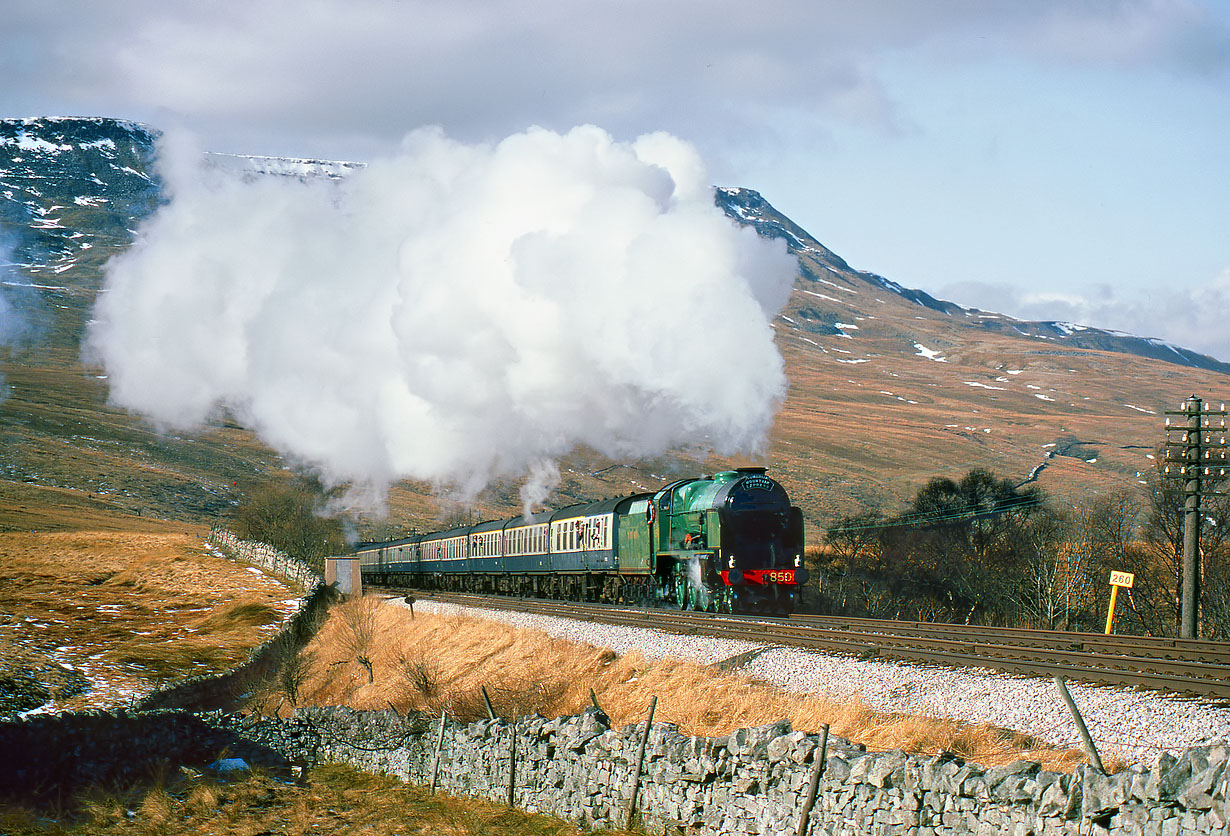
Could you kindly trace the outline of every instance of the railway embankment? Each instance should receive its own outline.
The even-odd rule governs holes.
[[[702,834],[795,834],[820,751],[820,739],[781,722],[714,737],[688,736],[669,723],[652,724],[641,770],[637,769],[644,723],[614,728],[600,709],[550,720],[539,716],[446,724],[441,738],[437,719],[420,714],[327,707],[300,708],[286,720],[216,711],[187,710],[195,699],[240,691],[240,680],[189,683],[175,693],[176,710],[85,713],[35,717],[0,728],[0,746],[7,754],[0,781],[7,794],[64,792],[94,783],[121,783],[180,765],[200,767],[224,755],[278,770],[336,762],[422,784],[433,783],[451,794],[507,801],[529,811],[551,813],[590,827],[624,826],[633,788],[639,776],[638,811],[645,831]],[[829,739],[809,832],[813,834],[1036,834],[1215,834],[1227,826],[1227,745],[1198,746],[1110,776],[1083,765],[1070,773],[1049,772],[1027,759],[988,769],[950,754],[910,755],[900,751],[874,752],[835,737]]]

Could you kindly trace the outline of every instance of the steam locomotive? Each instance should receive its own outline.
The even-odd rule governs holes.
[[[791,505],[786,491],[761,468],[744,468],[677,481],[651,493],[641,493],[557,510],[381,542],[362,543],[356,548],[364,583],[407,585],[417,588],[630,604],[643,607],[664,604],[688,611],[791,613],[809,573],[802,567],[803,529],[801,510]]]

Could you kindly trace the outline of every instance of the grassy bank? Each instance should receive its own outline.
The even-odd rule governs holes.
[[[412,834],[439,834],[443,836],[572,836],[581,832],[575,826],[554,818],[529,814],[488,802],[428,794],[427,789],[341,767],[326,766],[312,771],[293,783],[258,773],[231,783],[183,771],[168,777],[153,788],[125,794],[96,790],[86,795],[71,817],[62,811],[35,811],[16,807],[0,808],[0,833],[18,836],[109,834],[128,836],[259,836],[349,833],[371,836],[408,836]]]
[[[0,679],[10,684],[0,692],[0,714],[39,708],[70,710],[119,707],[163,684],[191,676],[221,674],[239,664],[278,628],[302,593],[243,565],[210,553],[203,544],[205,528],[115,513],[84,493],[4,484],[0,496],[0,628]]]
[[[504,716],[538,713],[550,717],[577,713],[590,703],[590,689],[616,726],[641,721],[651,696],[658,696],[657,721],[676,723],[685,734],[712,736],[788,718],[797,730],[818,731],[826,722],[835,734],[878,750],[900,749],[916,753],[948,751],[984,765],[1000,765],[1024,758],[1041,761],[1045,769],[1068,771],[1085,758],[1079,751],[1057,748],[1009,730],[936,718],[873,711],[857,699],[841,702],[797,694],[741,675],[721,673],[708,665],[668,659],[647,659],[636,653],[619,656],[609,650],[554,638],[541,631],[514,628],[502,623],[458,615],[416,615],[370,596],[337,606],[317,636],[291,665],[295,675],[271,684],[253,706],[268,713],[288,713],[295,704],[346,705],[357,708],[439,713],[442,709],[465,721],[487,716],[479,688],[486,687],[497,713]]]

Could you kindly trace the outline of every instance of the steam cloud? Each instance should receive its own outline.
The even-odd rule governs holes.
[[[27,280],[22,277],[13,261],[11,244],[4,240],[0,240],[0,357],[10,355],[24,347],[34,336],[37,329],[35,321],[37,315],[38,299],[35,291]],[[0,404],[9,398],[11,389],[4,376],[0,373]]]
[[[341,182],[242,177],[203,165],[201,154],[175,140],[161,150],[161,165],[171,200],[142,227],[136,245],[110,263],[87,339],[87,356],[107,367],[113,401],[170,428],[195,428],[224,406],[274,448],[336,483],[349,482],[377,497],[397,478],[426,480],[473,497],[494,479],[521,478],[526,505],[542,500],[560,479],[555,459],[584,444],[611,458],[642,457],[697,443],[722,453],[753,450],[762,444],[785,390],[785,376],[768,322],[787,299],[797,266],[782,245],[735,226],[715,207],[703,164],[690,144],[662,133],[622,144],[592,125],[561,134],[535,128],[492,145],[462,145],[432,127],[409,134],[397,156],[377,161]]]

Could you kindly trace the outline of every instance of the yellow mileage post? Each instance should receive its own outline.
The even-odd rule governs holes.
[[[1111,594],[1109,607],[1105,630],[1105,634],[1109,635],[1112,631],[1113,620],[1117,597],[1119,587],[1128,588],[1133,587],[1134,577],[1133,573],[1117,571],[1112,571],[1110,575]]]

